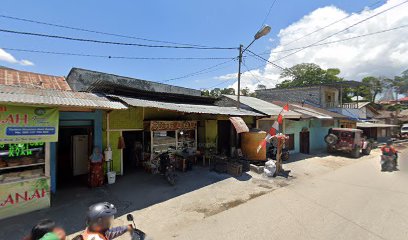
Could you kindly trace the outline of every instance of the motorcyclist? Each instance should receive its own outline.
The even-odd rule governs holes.
[[[398,164],[397,160],[398,158],[398,154],[397,150],[393,147],[393,143],[392,140],[388,140],[386,144],[386,145],[381,148],[382,154],[386,156],[393,156],[395,165],[394,163],[395,168],[395,170]]]
[[[87,227],[83,233],[74,239],[93,240],[108,240],[116,238],[128,232],[133,232],[133,228],[131,225],[125,226],[115,227],[111,228],[112,223],[117,210],[113,204],[106,202],[102,202],[90,206],[88,210],[86,219]]]

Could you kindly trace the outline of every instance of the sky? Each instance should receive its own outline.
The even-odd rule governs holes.
[[[255,33],[265,23],[272,27],[272,31],[266,36],[256,41],[249,49],[267,59],[274,61],[295,51],[287,49],[307,46],[368,17],[400,3],[405,0],[380,1],[376,0],[284,0],[256,0],[193,1],[185,0],[170,1],[166,0],[148,1],[53,1],[49,0],[33,1],[3,0],[0,15],[9,17],[20,18],[90,30],[128,36],[132,38],[86,32],[21,21],[0,17],[0,29],[105,41],[154,45],[172,45],[167,43],[141,40],[136,38],[235,49],[175,49],[126,46],[81,42],[22,35],[0,32],[0,65],[16,69],[61,76],[66,76],[72,67],[76,67],[176,85],[198,89],[218,87],[236,87],[238,64],[236,60],[239,44],[246,46],[251,42]],[[304,62],[313,62],[324,68],[335,67],[342,71],[341,76],[350,80],[360,80],[367,75],[382,76],[394,76],[408,68],[408,43],[403,39],[408,39],[408,27],[393,31],[331,44],[311,47],[276,62],[279,66],[286,68]],[[353,27],[322,42],[324,43],[367,34],[408,24],[408,3],[396,8]],[[272,87],[281,80],[279,76],[281,70],[264,61],[255,58],[246,51],[242,68],[242,86],[254,89],[260,84]],[[10,49],[19,49],[80,54],[127,57],[166,58],[209,58],[197,60],[150,60],[120,59],[104,57],[85,57],[23,52]],[[338,20],[344,20],[299,40],[303,36]]]

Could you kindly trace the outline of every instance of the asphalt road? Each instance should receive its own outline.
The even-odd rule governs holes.
[[[378,158],[368,158],[319,176],[282,188],[221,213],[208,218],[183,230],[173,237],[173,239],[265,239],[283,239],[287,240],[296,239],[393,239],[408,239],[408,151],[403,151],[400,156],[400,171],[392,172],[381,172]]]

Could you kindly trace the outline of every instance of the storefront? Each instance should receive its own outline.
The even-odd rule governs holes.
[[[59,112],[57,108],[25,106],[3,105],[0,108],[0,219],[21,214],[48,207],[50,206],[50,143],[58,141],[58,126]]]

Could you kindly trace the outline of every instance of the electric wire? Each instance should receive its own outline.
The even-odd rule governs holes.
[[[226,67],[218,68],[217,67],[224,65],[228,63],[237,60],[234,58],[220,63],[203,69],[198,71],[187,74],[182,76],[159,81],[161,83],[177,80],[191,77],[208,73],[216,71],[222,69],[223,69]]]
[[[120,56],[108,55],[86,54],[80,53],[64,52],[60,52],[50,51],[40,50],[26,49],[16,48],[0,47],[2,49],[10,51],[21,52],[38,53],[42,54],[61,55],[71,56],[88,57],[100,58],[117,59],[138,60],[219,60],[234,59],[231,57],[142,57]]]
[[[299,49],[291,53],[277,59],[273,60],[273,62],[275,62],[282,60],[295,54],[315,45],[328,39],[340,33],[344,32],[353,27],[367,21],[371,19],[387,12],[404,4],[408,3],[408,0],[407,0],[403,2],[386,9],[368,17],[361,20],[345,28],[326,37],[320,40]],[[271,61],[267,61],[270,63],[272,63]]]
[[[0,29],[0,32],[10,33],[13,34],[33,36],[49,38],[61,39],[73,41],[85,42],[105,44],[125,46],[147,47],[152,48],[166,48],[183,49],[187,49],[210,50],[231,50],[231,49],[235,50],[238,48],[234,47],[206,47],[184,46],[161,45],[152,45],[136,43],[118,42],[100,40],[92,39],[77,38],[75,37],[64,36],[45,34],[40,33],[28,32],[18,31],[6,29]]]
[[[261,27],[265,24],[270,14],[272,9],[277,1],[278,0],[273,0],[273,1],[264,19],[261,25]]]
[[[246,50],[254,56],[267,62],[268,63],[281,70],[285,70],[285,68],[276,64],[277,63],[274,63],[263,57],[258,55],[258,54],[255,53],[250,50]]]
[[[348,38],[341,39],[333,41],[316,44],[312,46],[310,47],[313,47],[327,45],[342,42],[360,38],[379,34],[397,30],[408,27],[408,23],[407,25],[403,25],[383,30],[365,34],[352,37]],[[276,51],[272,51],[268,53],[264,54],[257,54],[260,55],[272,54],[274,53],[289,52],[295,50],[301,49],[307,47],[305,46],[301,46],[303,47],[298,47],[282,50]]]
[[[67,29],[79,31],[92,33],[110,36],[120,37],[122,38],[133,39],[151,42],[162,43],[177,45],[191,46],[200,47],[210,47],[208,46],[195,44],[185,43],[181,43],[169,41],[156,40],[138,37],[120,34],[118,34],[106,32],[75,27],[58,24],[50,23],[24,18],[10,16],[8,15],[0,14],[0,17],[3,18],[32,23],[49,26]]]
[[[315,30],[302,36],[283,45],[281,46],[287,46],[302,39],[314,34],[329,27],[347,19],[355,15],[351,14],[347,16],[330,23],[329,24]],[[368,6],[370,8],[371,8],[378,5],[378,4],[383,2],[383,0],[380,0]],[[365,7],[359,11],[357,12],[362,12],[367,8]]]

